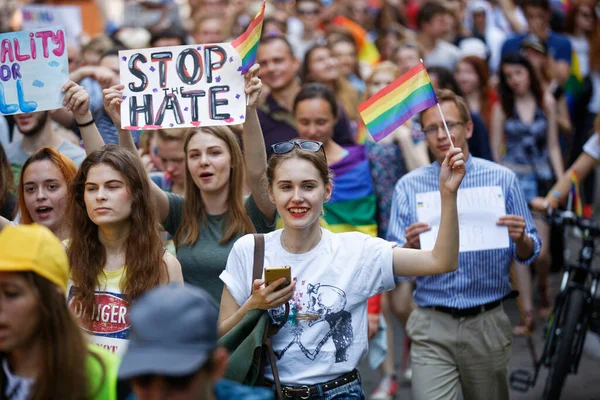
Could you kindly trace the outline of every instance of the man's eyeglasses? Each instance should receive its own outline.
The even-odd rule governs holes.
[[[441,129],[444,133],[445,129],[443,124],[440,125],[432,125],[422,130],[424,134],[428,135],[432,135],[437,134],[438,130]],[[448,129],[451,133],[455,133],[458,132],[458,128],[463,126],[466,125],[462,122],[447,122],[446,126],[447,124]]]
[[[323,143],[317,141],[307,140],[301,141],[287,141],[276,143],[271,146],[272,152],[275,154],[284,154],[290,152],[297,146],[304,150],[312,152],[317,152],[323,147]]]

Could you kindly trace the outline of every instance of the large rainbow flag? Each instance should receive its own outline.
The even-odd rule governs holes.
[[[321,224],[331,231],[337,233],[353,231],[357,231],[377,237],[376,210],[377,206],[368,157],[364,146],[359,145],[344,148],[348,153],[343,159],[330,165],[333,175],[334,189],[330,200],[324,204],[325,214]]]
[[[242,59],[242,67],[241,71],[243,75],[249,70],[256,61],[257,51],[262,31],[263,22],[266,3],[266,0],[263,0],[262,6],[257,14],[244,33],[237,38],[232,43],[232,45],[240,55]]]
[[[366,101],[357,107],[369,132],[376,142],[381,140],[400,126],[415,114],[437,104],[437,99],[425,67],[422,62],[395,80]]]

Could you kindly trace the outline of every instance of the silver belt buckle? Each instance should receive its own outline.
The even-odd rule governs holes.
[[[301,399],[305,400],[310,398],[310,388],[306,385],[304,385],[299,388],[301,389],[305,389],[307,394],[305,395],[307,396],[300,396]]]

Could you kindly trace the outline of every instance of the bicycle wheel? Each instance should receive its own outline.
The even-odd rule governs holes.
[[[584,306],[584,293],[579,290],[573,290],[568,297],[566,303],[566,307],[562,313],[560,327],[560,335],[558,336],[555,350],[548,373],[546,380],[543,397],[544,400],[559,400],[563,386],[571,365],[576,349],[577,326]]]

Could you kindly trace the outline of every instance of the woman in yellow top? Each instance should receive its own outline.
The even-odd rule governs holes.
[[[80,400],[84,399],[115,400],[118,364],[118,358],[95,346],[88,346],[65,302],[64,292],[67,286],[69,270],[68,260],[61,243],[48,228],[35,224],[6,227],[0,234],[0,399],[22,400],[43,399]]]

